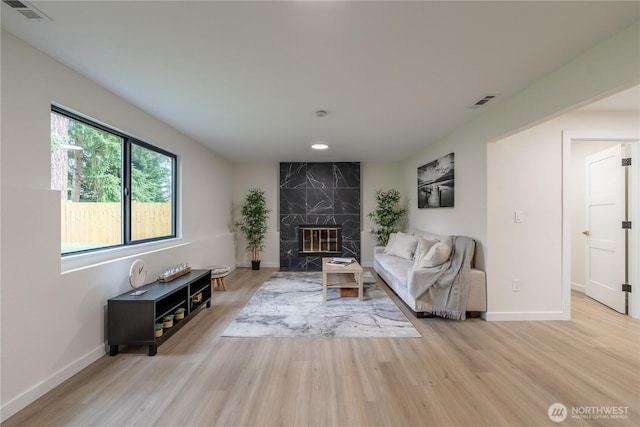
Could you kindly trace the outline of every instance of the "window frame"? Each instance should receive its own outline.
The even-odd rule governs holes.
[[[126,133],[101,123],[95,120],[52,104],[50,111],[86,125],[114,135],[122,139],[121,154],[121,198],[122,202],[121,213],[121,222],[122,244],[103,246],[97,248],[61,253],[61,258],[79,254],[94,253],[115,248],[128,247],[153,242],[173,239],[177,237],[178,212],[177,205],[179,198],[177,192],[178,186],[177,155],[132,136]],[[171,189],[172,194],[171,203],[172,222],[170,235],[137,240],[132,240],[131,236],[132,228],[131,222],[132,206],[131,176],[132,164],[132,148],[133,144],[170,158],[172,178]]]

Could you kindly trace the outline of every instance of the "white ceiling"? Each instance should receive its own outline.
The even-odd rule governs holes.
[[[396,161],[405,159],[565,63],[583,51],[637,21],[640,2],[432,2],[215,2],[207,1],[185,2],[33,1],[29,3],[52,20],[31,21],[2,3],[2,27],[63,63],[85,75],[230,160],[239,162],[290,161]],[[502,94],[480,110],[468,107],[487,94]],[[323,153],[311,152],[310,143],[319,141],[327,142],[331,148]],[[325,118],[317,118],[314,112],[320,108],[329,111]]]

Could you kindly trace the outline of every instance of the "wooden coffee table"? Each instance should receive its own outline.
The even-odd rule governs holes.
[[[354,288],[358,289],[358,296],[360,301],[363,301],[363,268],[357,261],[345,266],[328,264],[333,258],[327,257],[322,259],[323,289],[323,301],[327,301],[327,288]],[[358,278],[354,277],[357,273]]]

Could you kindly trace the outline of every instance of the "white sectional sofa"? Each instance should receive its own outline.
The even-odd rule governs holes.
[[[486,312],[486,277],[485,272],[474,267],[475,243],[472,238],[461,236],[443,236],[419,230],[413,230],[407,233],[393,233],[386,247],[376,247],[374,255],[374,270],[417,316],[433,315],[456,319],[465,319],[468,312]]]

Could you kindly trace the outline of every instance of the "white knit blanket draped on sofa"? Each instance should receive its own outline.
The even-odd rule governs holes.
[[[466,309],[470,285],[470,277],[471,263],[475,248],[475,243],[473,239],[463,236],[452,236],[452,253],[450,259],[443,264],[435,267],[410,270],[408,276],[408,292],[416,299],[420,297],[430,306],[430,312],[435,315],[448,318],[462,320],[466,318]]]

